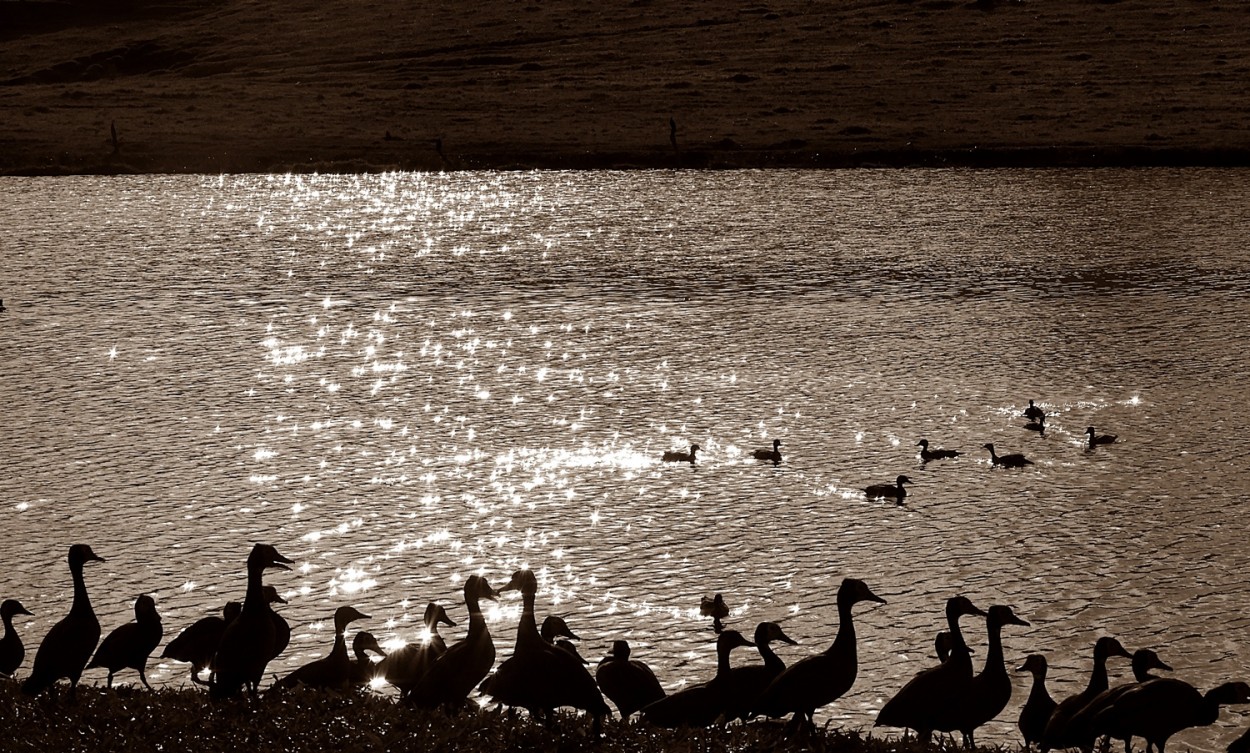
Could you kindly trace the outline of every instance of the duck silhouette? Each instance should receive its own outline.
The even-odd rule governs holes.
[[[134,605],[135,621],[124,624],[111,631],[100,644],[86,669],[101,667],[108,671],[106,687],[112,688],[113,676],[121,670],[127,668],[136,670],[143,685],[150,690],[152,689],[146,677],[146,664],[151,654],[159,644],[163,636],[163,625],[154,600],[150,595],[142,594],[137,599]]]
[[[1034,421],[1044,419],[1045,413],[1043,409],[1035,405],[1034,400],[1030,399],[1028,406],[1023,412],[1023,417]]]
[[[1131,663],[1133,681],[1110,687],[1093,698],[1071,718],[1068,724],[1069,739],[1080,740],[1080,748],[1093,748],[1096,738],[1103,735],[1109,735],[1110,731],[1099,729],[1095,722],[1095,718],[1102,710],[1111,706],[1122,696],[1141,684],[1161,678],[1151,672],[1155,670],[1171,671],[1172,668],[1162,661],[1154,650],[1142,648],[1133,652]],[[1131,751],[1130,740],[1125,739],[1126,753]]]
[[[845,578],[840,585],[837,594],[838,630],[832,645],[822,653],[807,657],[789,666],[770,682],[753,709],[753,714],[779,717],[793,713],[793,722],[796,726],[804,722],[811,727],[815,710],[834,702],[848,692],[856,680],[858,669],[857,639],[852,614],[853,607],[860,602],[887,603],[883,599],[873,593],[864,581],[854,578]]]
[[[781,439],[773,439],[772,450],[764,449],[757,449],[753,451],[752,457],[757,460],[772,462],[775,465],[781,464],[782,456],[780,451]]]
[[[1029,627],[1029,623],[1018,617],[1008,605],[993,605],[987,611],[988,650],[982,671],[974,677],[968,699],[963,709],[964,715],[957,726],[964,736],[966,748],[975,748],[975,730],[997,717],[1006,707],[1012,695],[1012,682],[1005,665],[1001,635],[1003,627],[1010,625]]]
[[[912,483],[910,478],[904,475],[897,476],[895,484],[881,484],[871,485],[865,488],[865,494],[869,499],[888,498],[894,499],[897,505],[903,505],[907,493],[904,487],[905,483]]]
[[[354,669],[347,647],[345,636],[346,629],[352,622],[363,619],[369,619],[369,615],[362,613],[352,606],[340,606],[335,611],[333,619],[335,632],[332,648],[326,656],[303,665],[288,674],[274,684],[273,689],[289,689],[301,685],[309,688],[321,690],[345,690],[352,686],[354,675]]]
[[[702,596],[700,604],[700,615],[705,617],[709,616],[713,618],[713,631],[718,634],[723,630],[723,619],[729,616],[730,611],[724,599],[722,594],[718,593],[711,597]]]
[[[441,656],[447,649],[446,643],[437,630],[440,623],[455,627],[456,623],[449,618],[444,607],[431,601],[426,608],[423,619],[426,629],[426,637],[416,642],[410,643],[389,653],[378,666],[378,674],[385,678],[387,682],[399,689],[402,697],[409,693],[437,658]]]
[[[464,598],[469,617],[469,629],[465,638],[449,647],[429,668],[405,698],[406,702],[414,707],[431,709],[439,707],[458,709],[463,705],[472,690],[487,676],[494,664],[496,652],[485,618],[480,608],[480,599],[497,600],[497,593],[483,576],[472,575],[465,581]]]
[[[763,662],[731,668],[725,682],[722,716],[726,722],[737,720],[748,721],[770,683],[786,669],[786,664],[772,649],[771,644],[778,641],[792,645],[797,645],[776,622],[766,621],[758,624],[753,635],[753,640]]]
[[[693,727],[706,727],[715,723],[724,710],[731,664],[731,653],[735,648],[755,646],[738,631],[727,628],[717,635],[717,668],[715,676],[709,681],[688,687],[645,706],[641,711],[641,718],[645,723],[664,728]]]
[[[210,685],[198,675],[210,665],[219,645],[227,624],[238,616],[242,608],[241,602],[229,601],[225,605],[221,616],[212,615],[199,619],[186,628],[167,644],[160,657],[191,664],[191,679],[194,684]]]
[[[1161,678],[1135,686],[1096,715],[1094,722],[1096,728],[1117,739],[1127,739],[1135,735],[1146,740],[1148,752],[1152,748],[1158,753],[1165,753],[1166,744],[1172,735],[1185,729],[1213,724],[1218,718],[1220,707],[1225,705],[1250,703],[1250,685],[1242,681],[1227,682],[1203,694],[1188,683],[1174,678]]]
[[[596,680],[603,694],[617,707],[623,720],[627,720],[630,716],[649,704],[664,698],[666,694],[654,672],[642,661],[631,658],[631,648],[627,641],[618,639],[613,642],[611,652],[600,661],[596,671]]]
[[[209,689],[210,697],[219,699],[236,696],[246,686],[250,694],[255,695],[267,665],[275,655],[277,636],[272,610],[265,594],[263,571],[270,568],[288,570],[292,560],[281,555],[272,545],[257,543],[250,552],[247,561],[247,586],[245,598],[240,614],[226,626],[213,662],[214,671]]]
[[[917,446],[921,447],[920,456],[923,462],[928,462],[943,459],[952,459],[959,456],[960,452],[955,450],[941,449],[930,450],[928,440],[922,438],[917,442]]]
[[[952,732],[958,729],[964,713],[964,705],[971,694],[974,676],[970,652],[959,628],[959,619],[963,616],[988,616],[963,595],[948,599],[945,610],[948,631],[951,635],[951,648],[949,658],[938,666],[924,670],[916,675],[893,697],[882,707],[873,726],[890,726],[915,730],[921,741],[927,745],[934,731]]]
[[[1040,744],[1047,723],[1057,704],[1048,691],[1045,684],[1048,671],[1048,663],[1043,654],[1030,654],[1016,671],[1021,672],[1030,672],[1033,678],[1029,695],[1019,714],[1017,725],[1024,739],[1026,748],[1032,744]]]
[[[1054,749],[1078,746],[1081,742],[1069,733],[1069,722],[1090,701],[1109,687],[1109,683],[1106,665],[1107,660],[1112,657],[1132,658],[1117,639],[1109,636],[1102,636],[1095,642],[1093,666],[1087,687],[1081,692],[1068,697],[1059,702],[1047,722],[1040,745],[1042,753]]]
[[[70,698],[75,699],[78,682],[99,641],[101,631],[99,623],[90,602],[82,570],[87,562],[104,562],[87,544],[75,544],[69,548],[68,562],[73,584],[73,599],[69,613],[52,627],[45,636],[36,652],[30,675],[22,685],[22,692],[28,695],[37,695],[63,678],[70,680]]]
[[[0,605],[0,618],[3,622],[4,634],[0,641],[0,675],[12,677],[25,658],[25,650],[19,635],[13,625],[13,618],[19,615],[34,616],[16,599],[6,599]]]
[[[983,444],[983,448],[988,450],[991,455],[991,459],[993,467],[1020,468],[1034,463],[1026,458],[1023,454],[1017,453],[1009,454],[1001,456],[997,455],[993,443]]]
[[[664,452],[661,458],[663,462],[687,462],[693,465],[696,461],[696,454],[702,448],[697,444],[691,444],[689,452],[676,451],[672,450]]]
[[[1087,449],[1092,449],[1099,445],[1116,443],[1117,439],[1117,435],[1100,435],[1096,434],[1094,426],[1089,426],[1084,433],[1088,436]]]

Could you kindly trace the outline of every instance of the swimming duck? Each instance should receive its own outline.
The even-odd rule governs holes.
[[[951,459],[959,456],[960,452],[955,450],[941,449],[930,450],[928,440],[921,438],[917,444],[917,446],[921,447],[920,456],[923,462],[942,459]]]
[[[656,675],[644,662],[631,658],[631,648],[626,640],[614,640],[611,652],[599,662],[595,677],[601,690],[617,707],[623,720],[627,719],[633,714],[649,704],[664,698],[666,694]]]
[[[104,667],[108,672],[106,687],[111,688],[114,675],[123,668],[137,669],[142,684],[150,690],[152,689],[146,678],[146,662],[163,637],[163,625],[154,600],[150,595],[142,594],[137,599],[134,605],[135,621],[121,625],[109,633],[100,644],[87,668]]]
[[[83,567],[87,562],[104,562],[87,544],[75,544],[69,548],[68,561],[73,583],[73,599],[69,613],[51,628],[37,649],[30,675],[22,685],[22,691],[29,695],[35,695],[53,686],[60,678],[70,679],[70,697],[75,699],[77,683],[100,638],[100,624],[91,606],[83,575]]]
[[[227,625],[213,661],[214,674],[210,686],[210,697],[223,698],[236,696],[246,685],[251,693],[255,696],[267,665],[275,655],[277,636],[272,610],[265,595],[263,571],[270,568],[288,570],[292,561],[282,555],[271,545],[258,543],[254,545],[247,559],[247,589],[240,615]]]
[[[731,669],[730,658],[732,650],[739,647],[755,646],[736,630],[726,629],[717,636],[717,672],[710,681],[691,686],[649,704],[641,710],[641,718],[649,724],[665,728],[690,727],[706,727],[715,723],[723,711],[728,679]]]
[[[1132,657],[1114,637],[1102,636],[1095,643],[1093,668],[1086,689],[1059,702],[1049,719],[1044,730],[1040,746],[1043,753],[1049,750],[1079,745],[1079,740],[1073,740],[1068,733],[1069,722],[1086,704],[1109,687],[1106,663],[1109,658],[1115,656],[1131,659]]]
[[[725,697],[722,714],[725,721],[741,720],[748,721],[770,683],[786,669],[786,664],[770,646],[775,640],[797,646],[796,641],[787,636],[777,622],[765,621],[757,625],[753,639],[762,659],[763,664],[753,664],[732,668],[726,680]]]
[[[16,599],[6,599],[0,606],[0,618],[3,622],[4,634],[0,641],[0,675],[11,677],[24,660],[25,650],[22,642],[12,623],[13,618],[18,615],[34,616]]]
[[[718,634],[723,630],[723,625],[722,620],[729,616],[730,611],[725,602],[722,594],[718,593],[711,597],[702,596],[700,604],[700,615],[705,617],[710,616],[713,618],[713,631]]]
[[[689,453],[671,450],[663,453],[662,458],[662,462],[688,462],[693,465],[696,461],[696,453],[702,448],[697,444],[692,444]]]
[[[1039,407],[1034,404],[1034,400],[1030,399],[1028,407],[1024,410],[1023,415],[1026,419],[1035,420],[1044,419],[1045,414],[1042,408]]]
[[[955,596],[947,600],[945,612],[951,639],[951,652],[949,658],[938,666],[924,670],[916,675],[892,698],[882,707],[873,726],[887,726],[914,729],[923,743],[928,743],[933,731],[953,732],[958,728],[962,711],[971,691],[974,678],[970,652],[960,630],[959,617],[972,615],[986,617],[986,613],[975,606],[966,596]]]
[[[897,505],[903,505],[906,495],[904,484],[912,482],[906,475],[899,475],[896,479],[896,484],[879,484],[866,487],[864,491],[866,495],[869,499],[883,498],[890,498],[895,499]]]
[[[826,651],[803,659],[786,668],[769,684],[753,710],[754,714],[775,717],[793,714],[793,721],[797,726],[804,720],[811,726],[816,709],[832,703],[849,691],[856,679],[858,667],[856,634],[852,616],[852,606],[865,601],[886,604],[885,600],[874,594],[861,579],[845,578],[837,591],[838,631],[832,644]]]
[[[1027,656],[1023,664],[1017,668],[1018,672],[1030,672],[1033,677],[1030,693],[1019,715],[1017,725],[1023,736],[1026,748],[1031,744],[1036,743],[1040,744],[1046,725],[1057,704],[1048,691],[1045,685],[1048,668],[1048,663],[1042,654],[1032,654]]]
[[[463,705],[470,693],[487,675],[494,664],[495,648],[479,604],[481,598],[497,600],[497,593],[483,576],[472,575],[465,581],[464,598],[469,616],[469,629],[465,638],[450,647],[433,663],[404,699],[410,704],[422,708],[446,707],[455,709]]]
[[[1213,724],[1218,718],[1220,706],[1225,705],[1250,703],[1250,685],[1244,682],[1228,682],[1202,694],[1190,684],[1174,678],[1160,678],[1137,686],[1125,693],[1111,705],[1097,714],[1093,724],[1119,740],[1138,735],[1147,741],[1147,752],[1153,747],[1157,753],[1164,753],[1167,740],[1177,732],[1188,728]]]
[[[350,684],[356,688],[365,688],[371,684],[378,672],[378,664],[371,659],[367,652],[372,651],[384,658],[388,655],[381,647],[373,634],[366,631],[359,631],[354,637],[352,643],[352,650],[353,658],[350,676]]]
[[[1152,670],[1171,671],[1171,667],[1164,663],[1152,649],[1142,648],[1133,652],[1131,663],[1134,680],[1112,687],[1098,694],[1073,716],[1068,725],[1069,739],[1080,740],[1080,745],[1083,749],[1092,748],[1096,739],[1100,736],[1109,734],[1110,730],[1100,730],[1094,721],[1098,713],[1114,704],[1120,697],[1141,684],[1161,678],[1152,674]],[[1126,753],[1130,753],[1130,739],[1125,739]]]
[[[456,623],[451,620],[442,606],[431,601],[426,608],[423,619],[426,629],[427,637],[417,642],[408,644],[392,652],[383,659],[378,668],[378,674],[400,690],[402,696],[408,694],[435,660],[447,650],[446,642],[438,632],[438,624],[443,623],[455,628]]]
[[[160,657],[191,664],[191,679],[194,683],[206,685],[210,683],[199,677],[200,672],[210,666],[227,624],[235,619],[241,611],[243,605],[237,601],[228,601],[224,607],[222,616],[208,616],[194,622],[168,643]]]
[[[1096,435],[1094,426],[1089,426],[1084,433],[1089,437],[1087,448],[1092,450],[1096,445],[1116,443],[1117,439],[1117,435]]]
[[[780,450],[781,440],[774,438],[772,450],[762,449],[753,450],[752,457],[757,460],[767,461],[772,462],[775,466],[781,462],[782,458]]]
[[[560,707],[570,707],[588,712],[594,718],[596,730],[610,710],[594,680],[580,658],[546,641],[538,630],[534,614],[538,581],[531,570],[524,569],[516,572],[510,581],[501,591],[517,589],[522,592],[523,606],[513,653],[482,686],[482,690],[504,705],[527,709],[535,718],[549,720],[551,712]]]
[[[1035,431],[1044,436],[1046,428],[1045,423],[1045,415],[1042,415],[1035,420],[1025,424],[1023,428],[1030,431]]]
[[[301,685],[311,688],[323,690],[341,690],[350,687],[354,678],[354,668],[347,649],[345,631],[352,622],[370,617],[351,606],[341,606],[336,609],[333,619],[335,634],[332,648],[328,655],[303,665],[285,676],[273,685],[273,689],[288,689]]]
[[[1033,464],[1033,461],[1027,459],[1023,454],[1017,453],[1000,456],[996,454],[994,446],[991,442],[982,446],[989,451],[991,455],[992,465],[1010,468],[1019,468],[1024,466]]]
[[[970,694],[964,708],[965,715],[958,726],[965,739],[965,747],[972,749],[975,745],[974,734],[976,729],[997,717],[1010,701],[1012,690],[1011,678],[1007,672],[1004,659],[1001,635],[1002,628],[1007,625],[1030,626],[1028,622],[1016,616],[1011,608],[1005,605],[993,605],[987,611],[988,650],[982,671],[973,678]]]

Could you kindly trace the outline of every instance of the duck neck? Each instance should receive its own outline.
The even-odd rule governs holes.
[[[331,659],[337,662],[345,662],[349,661],[344,633],[341,631],[336,632],[334,644],[330,655]]]
[[[1033,680],[1027,705],[1050,700],[1050,695],[1045,684],[1047,674],[1045,670],[1035,670],[1033,673]]]
[[[12,623],[13,615],[5,613],[0,616],[2,620],[4,629],[3,640],[7,641],[16,639],[16,634]]]
[[[537,626],[535,615],[536,593],[523,592],[523,607],[517,631],[516,647],[530,646],[547,643],[542,637]]]
[[[90,602],[83,572],[83,566],[80,562],[71,566],[71,572],[73,584],[73,598],[71,608],[71,613],[75,614],[92,613],[92,608]],[[10,620],[5,618],[6,632],[9,628]]]
[[[249,565],[248,572],[247,587],[242,611],[252,613],[265,610],[268,606],[264,593],[263,578],[263,566]]]
[[[480,609],[478,596],[474,593],[466,593],[465,598],[466,607],[469,614],[469,623],[468,634],[465,640],[480,640],[484,635],[488,635],[487,625],[483,614]]]
[[[729,647],[722,648],[718,647],[718,652],[717,671],[716,676],[721,677],[728,676],[731,670],[730,661],[730,655],[733,649]]]
[[[988,649],[983,672],[1006,676],[1006,672],[1001,635],[1002,625],[992,621],[988,625]]]
[[[1108,689],[1109,685],[1109,681],[1106,666],[1107,657],[1104,653],[1095,651],[1094,664],[1087,690],[1092,693],[1099,693]]]
[[[757,640],[756,643],[760,654],[763,659],[765,667],[778,674],[785,669],[785,663],[777,655],[773,650],[768,640]]]
[[[853,603],[848,600],[838,599],[839,628],[833,643],[826,653],[838,657],[848,667],[854,671],[858,664],[857,659],[857,645],[856,634],[852,614]]]
[[[962,635],[959,624],[959,613],[948,613],[948,630],[951,635],[951,648],[948,662],[957,662],[966,666],[968,675],[972,675],[972,668],[971,653]]]

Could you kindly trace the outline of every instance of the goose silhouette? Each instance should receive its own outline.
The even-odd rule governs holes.
[[[204,669],[210,667],[227,624],[235,619],[241,611],[243,605],[237,601],[230,601],[224,606],[222,616],[213,615],[202,618],[193,623],[167,644],[160,657],[191,664],[191,679],[193,683],[207,686],[211,683],[198,677]]]
[[[664,452],[661,458],[663,462],[687,462],[693,465],[696,461],[696,454],[702,448],[697,444],[691,444],[689,453],[685,452],[672,450]]]
[[[1029,695],[1019,714],[1017,725],[1024,739],[1026,748],[1032,744],[1040,744],[1047,723],[1057,704],[1048,691],[1045,684],[1048,671],[1048,663],[1043,654],[1030,654],[1016,671],[1023,672],[1030,672],[1033,678]]]
[[[358,631],[354,637],[352,643],[352,652],[353,658],[351,666],[350,679],[351,686],[358,689],[368,687],[377,675],[379,663],[375,663],[369,656],[367,652],[372,651],[384,659],[387,655],[371,632],[363,631]]]
[[[600,661],[596,671],[596,680],[603,694],[616,705],[622,718],[626,720],[633,714],[648,705],[665,697],[666,693],[655,674],[648,665],[638,659],[631,659],[631,648],[626,640],[614,640],[610,653]]]
[[[1116,443],[1117,439],[1116,435],[1097,435],[1093,426],[1089,426],[1084,433],[1088,436],[1088,440],[1087,449],[1092,449],[1099,445]]]
[[[449,618],[444,607],[431,601],[427,606],[423,618],[427,634],[426,639],[413,643],[409,643],[387,655],[378,666],[378,674],[384,677],[391,684],[400,690],[401,697],[408,694],[438,657],[442,655],[447,649],[446,643],[437,630],[440,623],[455,627],[456,623]]]
[[[152,689],[146,677],[146,664],[151,654],[159,644],[163,636],[163,626],[153,598],[144,593],[138,597],[134,605],[135,621],[121,625],[108,634],[99,646],[86,669],[101,667],[107,669],[107,687],[111,688],[114,675],[121,670],[127,668],[136,670],[143,685],[150,690]]]
[[[1029,627],[1029,623],[1018,617],[1008,605],[993,605],[987,611],[988,649],[983,670],[973,678],[970,695],[963,709],[965,715],[960,721],[958,728],[963,734],[966,748],[975,748],[975,730],[997,717],[1007,705],[1012,695],[1012,682],[1005,665],[1001,635],[1003,627],[1010,625]]]
[[[1203,694],[1188,683],[1174,678],[1162,678],[1137,685],[1095,716],[1094,725],[1116,739],[1127,739],[1133,735],[1146,739],[1148,752],[1152,747],[1157,753],[1165,753],[1166,744],[1171,736],[1187,728],[1211,725],[1217,720],[1221,706],[1225,705],[1250,703],[1250,685],[1242,681],[1227,682]]]
[[[335,632],[333,644],[331,650],[326,656],[303,665],[288,674],[274,684],[273,689],[289,689],[301,685],[310,688],[322,690],[343,690],[352,686],[354,675],[354,667],[348,651],[345,636],[346,629],[352,622],[363,619],[369,619],[369,615],[362,613],[352,606],[340,606],[335,611],[333,620]]]
[[[871,485],[865,488],[865,494],[870,499],[887,498],[891,498],[895,500],[897,505],[903,505],[907,493],[904,487],[904,483],[911,483],[911,479],[904,475],[897,476],[895,484],[881,484]]]
[[[735,648],[754,646],[740,632],[727,628],[717,635],[717,668],[715,676],[709,681],[688,687],[645,706],[641,711],[641,717],[645,723],[664,728],[693,727],[706,727],[715,723],[723,712],[728,679],[731,668],[731,653]]]
[[[771,462],[775,465],[781,464],[782,456],[780,451],[781,439],[773,439],[772,450],[764,449],[755,449],[752,454],[753,459]]]
[[[73,599],[69,613],[52,627],[43,639],[36,652],[30,675],[22,685],[22,692],[28,695],[36,695],[54,686],[62,678],[70,680],[70,699],[76,698],[76,688],[81,675],[92,655],[100,638],[100,625],[91,605],[82,570],[87,562],[104,562],[87,544],[75,544],[69,548],[68,562],[73,584]]]
[[[292,561],[279,553],[272,545],[256,543],[247,558],[247,589],[240,615],[226,626],[213,662],[214,671],[209,689],[210,697],[218,699],[234,697],[246,687],[252,696],[256,694],[267,665],[276,654],[277,631],[263,582],[263,571],[270,568],[288,570]]]
[[[1026,458],[1023,454],[1015,453],[1001,456],[997,455],[993,443],[983,444],[983,448],[988,450],[991,455],[992,465],[996,467],[1019,468],[1033,464],[1033,461]]]
[[[922,438],[917,442],[917,446],[921,447],[920,456],[923,462],[944,459],[951,459],[959,456],[960,452],[955,450],[941,449],[930,450],[928,440]]]
[[[496,652],[485,618],[480,608],[480,599],[497,600],[497,593],[483,576],[473,575],[466,580],[464,588],[464,599],[469,616],[469,628],[466,637],[448,648],[428,669],[405,698],[406,702],[414,707],[431,709],[441,707],[454,710],[463,706],[471,691],[487,676],[494,664]]]
[[[772,650],[771,643],[778,641],[792,645],[797,645],[776,622],[766,621],[758,624],[754,633],[753,640],[762,660],[762,664],[752,664],[731,668],[725,682],[722,716],[726,722],[737,720],[748,721],[771,682],[786,669],[786,663]]]
[[[1071,718],[1068,724],[1068,734],[1070,739],[1081,741],[1080,748],[1092,748],[1097,737],[1110,734],[1108,730],[1100,730],[1094,720],[1102,710],[1114,704],[1121,696],[1144,683],[1161,678],[1152,674],[1152,670],[1171,671],[1172,668],[1162,661],[1156,652],[1150,649],[1142,648],[1133,652],[1131,663],[1134,681],[1110,687],[1093,698]],[[1129,740],[1125,738],[1126,750],[1129,749]]]
[[[3,622],[4,634],[0,641],[0,674],[11,678],[23,661],[25,656],[24,646],[13,624],[13,618],[19,615],[34,616],[16,599],[6,599],[0,605],[0,618]]]
[[[1106,663],[1110,657],[1132,658],[1117,639],[1109,636],[1102,636],[1096,642],[1094,648],[1094,661],[1089,681],[1086,689],[1059,702],[1047,722],[1040,745],[1042,753],[1054,749],[1079,746],[1079,739],[1074,739],[1069,733],[1069,722],[1089,702],[1109,687]]]

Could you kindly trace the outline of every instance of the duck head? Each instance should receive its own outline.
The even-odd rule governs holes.
[[[1146,648],[1142,648],[1134,652],[1131,661],[1131,666],[1135,677],[1147,677],[1150,670],[1157,670],[1172,671],[1173,668],[1162,661],[1155,651]]]
[[[354,637],[352,643],[353,654],[362,654],[366,651],[372,651],[381,656],[385,657],[386,653],[381,647],[373,634],[366,631],[360,631]]]
[[[729,651],[735,648],[742,647],[754,647],[756,644],[748,640],[737,630],[728,629],[722,631],[717,638],[717,644],[718,652]]]
[[[265,585],[263,589],[263,593],[267,604],[279,603],[284,604],[288,603],[279,593],[275,586],[269,585]]]
[[[70,547],[68,555],[68,562],[71,568],[81,568],[88,562],[105,562],[104,558],[100,557],[94,553],[90,546],[86,544],[75,544]]]
[[[1094,651],[1095,659],[1104,659],[1115,656],[1131,659],[1131,655],[1116,638],[1109,636],[1103,636],[1098,639],[1095,645]]]
[[[607,656],[621,661],[625,661],[629,659],[631,652],[630,646],[626,640],[620,639],[613,641],[611,651]]]
[[[334,617],[334,621],[336,633],[343,633],[351,622],[362,619],[370,619],[369,615],[360,612],[351,606],[342,606],[336,609]]]
[[[492,588],[485,577],[477,575],[471,575],[466,581],[464,592],[466,603],[474,603],[483,598],[497,601],[499,592]]]
[[[840,607],[844,605],[848,607],[858,602],[867,601],[886,604],[886,600],[874,594],[869,588],[864,581],[856,578],[845,578],[840,585],[837,596],[837,601]]]
[[[152,596],[145,594],[141,594],[137,599],[134,605],[134,611],[137,621],[153,620],[160,621],[155,602]]]
[[[581,640],[578,636],[571,631],[566,622],[562,617],[555,615],[549,615],[544,620],[540,629],[540,634],[549,641],[553,641],[559,637],[568,638],[574,640]]]
[[[1045,678],[1048,668],[1048,664],[1044,655],[1038,654],[1032,654],[1027,656],[1023,664],[1016,668],[1016,672],[1029,672]]]
[[[17,615],[35,616],[29,611],[17,599],[6,599],[0,605],[0,618],[8,620]]]
[[[959,617],[966,616],[977,616],[986,617],[988,613],[976,607],[966,596],[961,595],[949,598],[946,605],[946,614],[949,620],[958,620]]]
[[[256,543],[248,556],[248,569],[267,569],[272,568],[286,570],[291,569],[286,566],[294,562],[280,554],[272,545]]]
[[[766,644],[779,641],[792,645],[798,645],[798,643],[785,634],[781,627],[777,623],[766,621],[758,624],[754,634],[754,640],[757,645],[762,644]]]
[[[1010,606],[1002,605],[993,605],[988,609],[987,616],[987,621],[998,626],[1011,625],[1015,625],[1029,627],[1031,624],[1016,616]]]
[[[1242,704],[1250,703],[1250,686],[1246,682],[1234,681],[1224,683],[1209,691],[1204,696],[1207,700],[1219,705]]]
[[[427,606],[423,620],[427,628],[433,632],[437,624],[441,622],[451,627],[455,627],[456,623],[450,619],[444,607],[439,604],[431,601]]]
[[[508,582],[497,591],[498,595],[511,590],[520,590],[523,595],[535,595],[538,589],[536,577],[532,570],[526,569],[522,569],[514,572]]]

